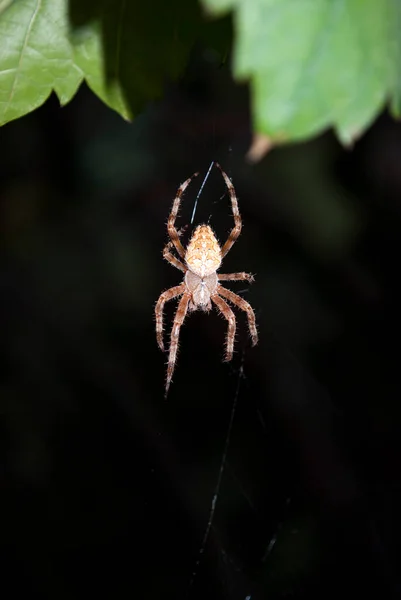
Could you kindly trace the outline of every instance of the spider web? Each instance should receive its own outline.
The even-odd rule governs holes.
[[[226,464],[230,441],[241,386],[241,382],[244,377],[244,369],[245,349],[242,349],[241,360],[240,366],[238,371],[237,382],[232,405],[225,441],[223,449],[221,461],[217,479],[209,511],[209,516],[195,565],[188,587],[187,594],[188,598],[197,575],[199,566],[207,544],[212,526],[217,504],[222,482]]]
[[[241,384],[244,374],[244,370],[245,348],[242,349],[240,366],[237,373],[237,381],[233,400],[224,444],[219,469],[215,486],[209,510],[208,518],[198,553],[198,557],[195,563],[187,589],[187,598],[189,598],[196,579],[201,562],[206,548],[213,523],[221,487],[225,470],[230,442],[238,401]],[[200,197],[216,160],[212,160],[196,196],[191,214],[190,224],[193,225]],[[226,190],[225,192],[219,200],[221,200],[226,194]],[[213,215],[209,215],[209,222],[212,216]]]
[[[231,438],[237,410],[242,383],[246,378],[244,367],[246,351],[246,346],[243,345],[240,359],[239,366],[230,365],[232,371],[236,377],[234,392],[221,458],[216,480],[209,508],[208,517],[195,563],[188,583],[186,597],[190,599],[195,589],[199,571],[210,538],[223,481],[226,470],[228,456]],[[196,213],[201,195],[214,165],[216,161],[212,160],[204,177],[194,202],[191,214],[190,225],[193,226]],[[225,568],[233,566],[234,561],[225,551],[223,547],[219,548],[221,556],[221,560]],[[220,203],[227,194],[226,188],[224,192],[213,204]],[[237,291],[240,295],[249,291],[248,287]],[[242,489],[242,493],[251,505],[251,500],[246,496],[246,492]],[[245,600],[251,600],[252,596],[249,594],[244,596]],[[235,570],[240,571],[241,569],[236,565],[234,565]],[[211,212],[208,219],[208,223],[213,216]],[[275,541],[268,543],[273,547]],[[237,480],[237,484],[242,488],[241,484]]]
[[[198,203],[201,194],[204,186],[208,178],[212,168],[216,161],[212,160],[210,164],[209,168],[204,178],[202,183],[195,200],[191,216],[191,220],[190,221],[191,225],[193,225],[193,223]]]
[[[214,488],[212,494],[206,523],[192,572],[190,576],[186,592],[187,600],[200,597],[198,586],[201,582],[201,570],[202,572],[202,592],[204,588],[204,578],[211,576],[212,563],[206,561],[207,549],[215,555],[215,567],[217,560],[219,582],[222,587],[222,597],[249,600],[259,598],[257,591],[258,584],[254,582],[247,572],[247,568],[240,557],[227,548],[219,533],[219,524],[215,530],[215,518],[218,510],[225,480],[229,477],[238,493],[243,497],[252,512],[258,513],[246,489],[247,485],[241,481],[241,476],[234,473],[229,466],[230,458],[230,446],[235,429],[236,417],[240,403],[240,397],[247,379],[245,364],[247,346],[245,343],[241,350],[239,364],[230,366],[235,379],[232,402]],[[292,501],[291,497],[287,496],[278,514],[272,517],[274,524],[269,536],[262,542],[263,546],[259,554],[259,563],[263,569],[269,563],[282,529],[288,518],[288,514]],[[263,433],[263,438],[267,433],[267,428],[260,410],[255,407],[257,420]],[[216,535],[212,548],[210,543],[212,530]],[[235,531],[233,537],[238,537]]]

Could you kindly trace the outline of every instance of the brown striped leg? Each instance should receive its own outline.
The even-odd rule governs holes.
[[[163,335],[163,310],[165,302],[170,300],[184,293],[185,289],[185,283],[171,288],[167,290],[161,294],[158,300],[155,308],[156,326],[156,330],[157,342],[159,347],[162,351],[164,350]]]
[[[227,240],[223,246],[221,252],[223,259],[231,248],[239,236],[241,232],[242,226],[242,222],[238,207],[238,204],[234,187],[232,183],[227,174],[226,174],[218,163],[215,163],[221,172],[227,186],[231,200],[232,210],[233,215],[234,219],[234,227],[231,232]]]
[[[231,360],[233,356],[233,351],[235,338],[236,324],[236,319],[234,313],[225,300],[224,300],[217,295],[213,295],[211,298],[216,305],[223,316],[227,319],[228,323],[228,328],[226,340],[226,352],[225,361],[227,362]]]
[[[239,308],[247,313],[248,321],[249,328],[251,336],[253,346],[257,344],[258,340],[258,334],[257,330],[256,325],[255,315],[251,305],[242,298],[230,290],[218,284],[217,290],[217,294],[227,299]]]
[[[170,241],[165,247],[163,251],[163,258],[167,260],[167,261],[178,269],[184,272],[184,274],[187,270],[187,267],[177,258],[171,253],[171,248],[173,247],[173,243]]]
[[[254,283],[254,275],[243,272],[242,272],[237,273],[223,274],[218,274],[218,280],[221,281],[242,281],[246,280],[250,283]]]
[[[190,183],[192,179],[198,175],[198,173],[195,173],[189,178],[178,188],[171,212],[168,219],[167,228],[171,240],[180,256],[184,259],[185,251],[183,247],[179,238],[179,234],[175,227],[175,221],[177,217],[180,204],[183,193]]]
[[[172,328],[171,334],[169,354],[166,383],[165,392],[165,398],[167,396],[171,381],[175,366],[181,325],[183,324],[188,309],[188,305],[191,297],[189,293],[185,293],[179,303]]]

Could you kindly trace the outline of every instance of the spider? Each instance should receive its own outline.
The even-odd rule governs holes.
[[[178,189],[167,224],[167,229],[170,239],[163,251],[163,258],[186,275],[182,283],[163,292],[158,299],[155,309],[157,344],[164,352],[163,333],[163,310],[165,302],[181,296],[175,316],[171,334],[165,391],[165,396],[167,396],[175,366],[179,339],[180,329],[188,312],[197,310],[210,311],[213,302],[228,322],[225,361],[231,361],[233,354],[236,325],[236,318],[226,299],[247,313],[249,328],[253,346],[257,344],[258,338],[254,311],[249,303],[230,290],[220,285],[219,281],[254,281],[254,276],[244,272],[225,274],[217,274],[223,259],[227,254],[241,233],[242,223],[234,186],[219,164],[215,163],[223,177],[230,196],[234,221],[234,226],[225,243],[221,248],[213,231],[209,225],[201,224],[195,230],[185,250],[180,240],[181,233],[176,230],[175,223],[183,193],[197,173],[188,178]],[[174,247],[180,258],[176,257],[171,251]]]

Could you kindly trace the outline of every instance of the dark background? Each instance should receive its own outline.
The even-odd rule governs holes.
[[[118,598],[209,598],[246,599],[310,598],[313,591],[327,599],[350,593],[397,599],[401,592],[398,558],[400,542],[400,341],[401,127],[384,114],[352,149],[343,150],[330,132],[311,142],[275,149],[255,166],[244,160],[252,139],[248,88],[232,83],[228,64],[221,65],[213,53],[201,48],[194,52],[183,81],[167,87],[164,99],[151,105],[129,125],[83,87],[69,106],[61,109],[53,96],[40,110],[2,128],[0,148],[1,456],[1,537],[5,552],[3,584],[9,598],[28,596],[64,600],[99,596]],[[163,398],[166,359],[156,346],[153,311],[159,292],[180,282],[181,274],[161,259],[167,219],[178,184],[198,169],[204,177],[212,160],[218,160],[234,181],[244,224],[242,235],[224,263],[223,272],[246,270],[256,274],[256,284],[230,283],[256,310],[261,343],[250,349],[245,316],[238,313],[237,352],[232,364],[222,364],[226,323],[215,313],[190,315],[182,329],[179,358],[168,401]],[[213,170],[200,198],[195,222],[210,221],[222,242],[232,225],[230,206],[219,171]],[[235,401],[234,421],[212,527],[202,554],[201,550]],[[188,224],[200,181],[199,177],[185,196],[179,224]],[[174,314],[174,303],[166,309],[167,333]]]

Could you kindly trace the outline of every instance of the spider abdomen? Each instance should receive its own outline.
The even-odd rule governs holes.
[[[185,261],[189,269],[198,276],[202,278],[206,277],[217,271],[222,261],[220,245],[210,226],[206,225],[200,225],[195,230],[186,250]]]

